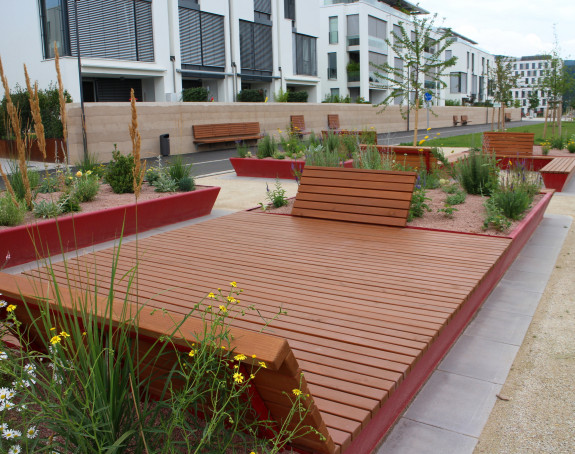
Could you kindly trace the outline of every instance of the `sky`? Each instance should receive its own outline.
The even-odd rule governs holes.
[[[477,42],[479,47],[493,54],[517,57],[549,53],[554,48],[554,25],[557,34],[561,57],[567,59],[575,59],[575,0],[420,0],[418,3],[420,7],[432,13],[437,13],[436,26],[443,25],[464,36]]]

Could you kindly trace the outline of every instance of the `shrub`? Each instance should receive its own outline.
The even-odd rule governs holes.
[[[236,150],[238,154],[238,157],[242,158],[246,157],[248,152],[250,149],[248,145],[245,142],[241,141],[236,141]]]
[[[237,96],[237,102],[265,102],[265,94],[263,90],[259,89],[244,89],[239,92]]]
[[[445,100],[445,106],[461,106],[461,102],[458,100]]]
[[[50,176],[46,176],[39,184],[37,188],[37,192],[42,193],[51,193],[56,192],[60,190],[60,183],[56,177]]]
[[[458,181],[468,194],[489,196],[498,186],[498,177],[499,171],[494,157],[490,155],[480,153],[472,150],[469,155],[457,162],[456,171]]]
[[[207,89],[203,87],[194,87],[183,90],[182,95],[182,101],[187,102],[208,102],[208,94],[209,94]]]
[[[341,143],[341,138],[339,134],[334,133],[330,131],[328,131],[327,135],[323,140],[323,145],[326,151],[331,152],[339,152],[340,147]]]
[[[134,193],[133,184],[134,178],[133,180],[134,159],[132,155],[123,156],[114,145],[113,158],[106,168],[105,177],[105,182],[110,185],[114,193]]]
[[[18,199],[23,200],[25,199],[26,189],[18,163],[15,161],[10,161],[9,165],[10,169],[10,174],[8,175],[8,179]],[[31,191],[33,191],[39,186],[40,182],[40,175],[38,171],[30,169],[28,169],[27,173]]]
[[[95,175],[99,178],[103,177],[105,173],[105,166],[99,162],[97,155],[94,153],[87,153],[87,155],[83,157],[81,161],[76,164],[77,169],[81,171],[84,175],[85,174],[90,171],[91,173]]]
[[[551,138],[549,142],[550,144],[551,149],[554,149],[561,150],[565,148],[565,140],[563,137],[560,136]]]
[[[0,195],[0,226],[14,226],[20,224],[23,220],[26,213],[26,207],[24,203],[20,203],[18,207],[14,202],[11,196],[6,192],[2,195]]]
[[[449,205],[455,205],[462,204],[465,202],[466,198],[466,193],[463,191],[458,190],[455,194],[447,196],[444,204]]]
[[[393,170],[395,163],[395,155],[392,153],[380,153],[375,146],[369,146],[364,149],[361,149],[353,155],[353,168],[379,170]]]
[[[258,159],[262,159],[268,157],[273,157],[274,153],[278,150],[278,144],[274,138],[266,134],[257,144],[257,153],[256,155]]]
[[[514,190],[501,190],[494,192],[491,196],[492,203],[499,208],[506,217],[510,219],[517,220],[522,218],[524,213],[529,207],[533,198],[524,190],[518,188]]]
[[[158,178],[154,183],[155,191],[158,192],[176,192],[178,188],[178,184],[168,173],[164,171],[165,172],[161,172]]]
[[[337,150],[329,151],[322,145],[316,146],[310,146],[305,152],[306,165],[314,166],[331,167],[341,167],[342,165],[341,156]]]
[[[80,203],[79,199],[73,191],[69,191],[61,195],[58,201],[58,205],[59,205],[62,213],[77,212],[81,210]]]
[[[327,94],[322,102],[323,103],[350,103],[351,99],[349,95],[345,96],[346,97],[341,97],[338,95]]]
[[[566,146],[569,153],[575,153],[575,136],[571,136],[570,140],[568,141]]]
[[[281,185],[280,179],[276,179],[275,186],[274,190],[270,190],[268,185],[266,182],[266,190],[267,194],[266,195],[269,201],[274,207],[278,208],[287,205],[288,201],[285,195],[286,191]]]
[[[170,161],[169,165],[167,169],[169,176],[177,183],[184,178],[189,178],[191,174],[192,166],[191,164],[184,164],[183,160],[181,156],[174,156]]]
[[[280,87],[279,91],[275,94],[275,102],[284,102],[282,103],[288,102],[288,92],[285,91]]]
[[[483,229],[485,230],[492,227],[499,231],[504,231],[508,230],[511,225],[511,221],[504,215],[501,209],[497,205],[494,200],[490,198],[484,202],[484,206],[486,210],[486,216],[484,222]]]
[[[47,200],[41,200],[41,201],[34,203],[33,213],[36,218],[40,218],[44,219],[53,218],[58,216],[62,214],[62,210],[61,205],[53,201]]]
[[[179,180],[178,185],[178,190],[184,192],[189,192],[195,190],[195,180],[190,175]]]
[[[299,102],[303,103],[307,102],[308,98],[308,92],[302,90],[300,91],[288,91],[287,94],[287,98],[288,102]]]
[[[93,200],[99,192],[100,186],[99,182],[98,177],[89,171],[88,172],[78,177],[74,182],[71,191],[76,199],[80,202],[88,202]]]
[[[422,217],[426,211],[432,211],[426,201],[432,200],[426,196],[426,191],[423,187],[416,185],[416,188],[414,189],[410,206],[408,215],[407,220],[409,222],[413,221],[414,218],[418,217]]]

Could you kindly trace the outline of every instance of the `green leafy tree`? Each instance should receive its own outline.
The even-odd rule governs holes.
[[[508,105],[513,105],[512,88],[517,87],[519,75],[514,75],[513,68],[513,61],[507,57],[501,56],[496,56],[494,66],[490,68],[488,76],[491,82],[491,92],[495,102],[501,103],[501,107],[500,114],[498,118],[498,129],[504,129],[505,124],[504,120],[505,116],[505,107]]]
[[[380,65],[369,63],[375,70],[376,77],[389,83],[391,90],[389,94],[378,106],[383,106],[382,112],[394,98],[402,98],[401,111],[404,115],[404,105],[415,110],[415,120],[413,145],[417,145],[418,121],[421,98],[427,90],[425,85],[432,85],[436,87],[446,87],[447,83],[443,79],[445,69],[455,65],[457,58],[453,57],[447,60],[443,58],[445,51],[453,43],[451,31],[443,28],[438,34],[434,27],[436,15],[430,18],[420,18],[413,16],[411,25],[399,22],[399,34],[393,33],[393,40],[386,39],[386,42],[391,49],[403,62],[403,67],[397,68],[387,63]]]
[[[534,111],[538,108],[540,104],[540,100],[538,96],[537,89],[537,87],[534,87],[534,89],[528,99],[529,103],[529,108]]]
[[[555,137],[555,129],[557,125],[559,135],[561,135],[561,121],[563,96],[573,87],[574,81],[572,74],[567,70],[561,57],[558,45],[556,44],[554,49],[551,54],[549,59],[547,68],[544,69],[543,76],[540,86],[548,95],[548,106],[543,136],[546,137],[547,129],[547,120],[549,112],[549,108],[553,109],[553,129],[552,133]]]

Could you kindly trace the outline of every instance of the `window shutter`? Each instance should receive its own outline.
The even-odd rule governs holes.
[[[271,15],[271,0],[254,0],[254,11],[255,11]]]
[[[241,69],[254,69],[254,50],[253,27],[254,24],[250,22],[240,20],[240,47]]]
[[[259,24],[254,24],[254,69],[264,71],[273,71],[273,60],[272,37],[272,27],[270,26]]]
[[[141,61],[154,62],[154,57],[153,28],[152,23],[152,2],[144,2],[138,1],[135,3],[136,29],[136,35],[138,51],[138,60]]]
[[[225,67],[225,46],[224,23],[224,17],[217,15],[205,13],[201,13],[201,28],[202,42],[203,64],[205,66]]]
[[[200,11],[179,7],[180,38],[181,60],[183,64],[202,65],[201,50],[200,19]]]

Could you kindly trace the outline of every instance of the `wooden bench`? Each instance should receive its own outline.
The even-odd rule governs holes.
[[[326,454],[335,452],[335,446],[321,415],[311,396],[307,383],[287,341],[278,337],[237,328],[232,328],[230,350],[235,354],[243,354],[247,357],[242,363],[258,367],[259,360],[265,362],[267,367],[258,369],[252,382],[256,392],[247,397],[260,419],[276,421],[278,429],[290,411],[291,403],[283,391],[289,396],[294,388],[310,395],[303,403],[309,410],[305,422],[318,430],[326,439],[322,442],[316,434],[310,434],[294,441],[292,445],[298,448]],[[95,312],[97,325],[105,328],[111,322],[107,306],[107,296],[61,287],[57,295],[51,282],[23,276],[15,276],[0,272],[0,294],[8,303],[17,305],[16,314],[19,320],[30,329],[34,347],[46,350],[49,343],[46,333],[50,333],[49,327],[42,326],[40,312],[49,308],[53,314],[52,319],[61,329],[74,324],[76,319],[82,326],[81,313]],[[133,334],[138,340],[141,353],[150,349],[162,353],[156,339],[171,334],[174,350],[164,350],[161,361],[155,361],[156,355],[152,354],[138,366],[153,377],[164,377],[183,352],[188,353],[192,344],[198,342],[193,334],[202,335],[204,328],[202,320],[189,317],[184,320],[183,316],[172,312],[169,317],[157,312],[152,315],[152,307],[145,307],[121,300],[113,300],[112,326],[117,326],[122,322],[126,323],[129,317],[138,318],[138,332]],[[154,394],[159,396],[165,384],[160,378],[153,388]],[[43,334],[36,332],[36,326]]]
[[[194,143],[199,144],[209,144],[231,142],[238,141],[257,140],[263,137],[260,131],[260,126],[259,122],[246,122],[242,123],[232,123],[210,124],[193,125]]]
[[[533,156],[534,133],[504,132],[483,132],[483,153],[487,153],[494,154],[499,157],[512,156],[510,157],[525,156]]]
[[[453,115],[453,126],[457,126],[460,122],[460,120],[459,120],[457,115]]]
[[[377,145],[377,150],[382,154],[387,153],[391,153],[395,154],[396,162],[402,165],[406,168],[417,170],[423,165],[425,165],[427,171],[429,172],[438,167],[437,161],[433,155],[430,147],[426,147]],[[364,150],[367,149],[368,145],[360,145],[360,150]]]
[[[306,129],[304,117],[303,115],[290,115],[290,129],[293,134],[302,135],[306,135],[311,133],[308,131]]]
[[[562,192],[563,188],[573,175],[575,168],[575,157],[556,157],[551,162],[546,165],[539,171],[543,179],[546,188],[550,189],[554,189],[558,192]]]
[[[505,113],[505,122],[510,122],[512,120],[511,115],[511,113]]]
[[[468,120],[468,116],[466,115],[461,115],[461,122],[462,126],[465,125],[466,125],[472,121]]]
[[[417,174],[413,172],[405,172],[385,171],[345,168],[336,168],[305,166],[291,214],[295,216],[322,219],[401,227],[406,226],[409,209]]]
[[[327,115],[328,123],[328,129],[331,130],[339,130],[340,128],[339,114],[329,114]]]

